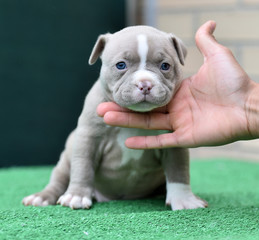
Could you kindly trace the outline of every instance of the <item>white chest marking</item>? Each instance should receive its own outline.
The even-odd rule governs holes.
[[[127,128],[121,128],[119,133],[117,137],[117,141],[122,151],[122,158],[121,165],[125,165],[129,164],[130,161],[134,160],[136,161],[141,160],[142,157],[145,150],[136,150],[130,149],[125,146],[125,141],[128,137],[137,136],[148,136],[157,135],[161,134],[168,133],[168,131],[162,130],[147,130],[137,129],[131,128],[133,129]],[[156,158],[161,158],[160,151],[161,150],[155,150],[154,153]]]
[[[135,160],[136,161],[140,160],[144,152],[144,150],[135,150],[127,148],[124,143],[127,138],[131,136],[135,136],[140,134],[138,134],[139,130],[137,129],[133,129],[121,128],[120,132],[119,132],[117,141],[122,150],[122,161],[121,163],[122,165],[126,165],[130,162],[129,161]]]
[[[140,62],[139,69],[144,69],[146,65],[146,62],[148,50],[148,44],[146,35],[141,34],[137,36],[138,44],[138,53],[140,58]]]

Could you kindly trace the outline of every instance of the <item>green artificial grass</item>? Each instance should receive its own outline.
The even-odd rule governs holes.
[[[151,199],[128,201],[113,201],[106,203],[97,203],[89,210],[73,210],[59,206],[37,207],[25,207],[20,203],[23,197],[42,189],[48,181],[52,167],[32,167],[0,169],[0,239],[8,239],[12,240],[21,239],[56,239],[83,239],[122,240],[135,239],[141,240],[160,239],[197,239],[201,240],[216,239],[259,239],[259,164],[253,163],[215,159],[211,161],[192,161],[191,168],[192,189],[195,193],[209,202],[209,208],[193,210],[171,211],[164,203],[164,198],[158,197]]]

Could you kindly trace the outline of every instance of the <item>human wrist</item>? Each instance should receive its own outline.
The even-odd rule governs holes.
[[[254,82],[252,82],[250,92],[249,90],[249,95],[247,99],[245,108],[246,112],[247,122],[247,127],[249,134],[248,138],[252,139],[259,138],[259,84]]]

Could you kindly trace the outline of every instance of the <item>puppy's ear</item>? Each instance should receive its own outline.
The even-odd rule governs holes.
[[[104,49],[110,35],[109,32],[108,34],[100,35],[97,40],[95,44],[91,54],[88,62],[90,64],[88,65],[93,65],[97,60],[98,58],[102,53]]]
[[[170,36],[173,43],[175,49],[177,53],[179,60],[182,65],[184,65],[184,61],[187,54],[187,50],[181,39],[178,38],[172,34]]]

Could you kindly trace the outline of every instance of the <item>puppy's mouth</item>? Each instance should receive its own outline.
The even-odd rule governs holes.
[[[127,108],[133,111],[140,112],[148,112],[156,108],[161,107],[167,104],[168,102],[168,98],[167,93],[166,95],[164,91],[162,91],[156,94],[151,93],[147,94],[140,93],[139,91],[125,91],[121,96],[121,97],[118,102],[116,98],[115,100],[116,102],[123,107]]]

